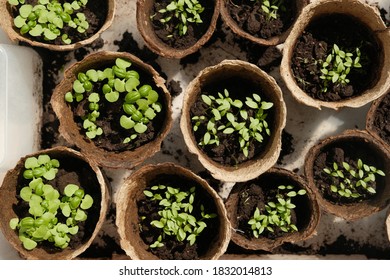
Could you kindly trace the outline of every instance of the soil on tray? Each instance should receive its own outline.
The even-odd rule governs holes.
[[[79,229],[78,233],[76,235],[72,235],[68,248],[73,249],[77,248],[84,244],[92,235],[100,215],[101,193],[101,189],[95,173],[89,165],[80,159],[73,157],[60,156],[56,155],[51,155],[51,158],[59,160],[60,166],[55,178],[50,181],[44,180],[44,184],[49,184],[60,192],[60,196],[63,195],[64,188],[69,184],[75,184],[84,189],[85,193],[92,196],[94,203],[90,209],[86,210],[88,217],[86,221],[78,223]],[[13,210],[18,217],[24,217],[31,216],[28,211],[29,207],[28,203],[21,199],[18,194],[18,203],[13,205]],[[54,247],[52,243],[45,241],[38,244],[39,247],[43,248],[50,253],[61,251],[61,249]],[[22,171],[18,177],[17,193],[31,181],[24,179]],[[58,222],[66,223],[66,217],[59,214],[57,214]]]
[[[153,87],[160,95],[158,102],[162,103],[162,111],[151,121],[146,124],[147,129],[143,134],[138,134],[137,138],[127,143],[123,143],[124,139],[130,136],[130,132],[120,126],[119,118],[124,114],[122,106],[123,95],[118,101],[112,103],[104,101],[99,103],[99,109],[100,115],[95,124],[102,128],[103,134],[93,139],[89,139],[85,134],[85,130],[83,127],[83,122],[84,118],[89,112],[89,102],[87,98],[84,99],[79,103],[74,102],[70,105],[74,113],[74,119],[78,126],[81,133],[87,141],[93,141],[96,146],[107,151],[119,152],[133,150],[151,141],[157,137],[163,126],[166,114],[162,92],[157,87]],[[140,84],[142,85],[146,84],[153,85],[153,81],[147,73],[132,65],[132,70],[137,71],[140,75]],[[101,89],[104,83],[100,82],[94,83],[92,92],[101,92]],[[103,66],[101,70],[106,69]],[[111,67],[111,65],[107,65],[107,67]]]
[[[77,32],[77,29],[64,25],[62,30],[62,34],[67,34],[72,41],[72,44],[86,39],[98,32],[105,22],[107,17],[108,9],[108,0],[89,0],[86,6],[81,8],[78,12],[84,13],[89,24],[89,28],[83,33]],[[23,35],[32,40],[56,45],[65,45],[60,36],[52,41],[48,41],[44,40],[43,36],[33,37],[27,33]],[[38,0],[26,0],[26,4],[30,4],[34,6],[38,4]],[[15,18],[18,14],[18,8],[12,8],[11,12]],[[65,3],[71,1],[60,0],[59,3]]]
[[[290,27],[296,16],[296,10],[295,1],[284,1],[285,9],[278,9],[278,16],[276,19],[269,19],[266,13],[261,9],[262,1],[233,0],[230,0],[227,4],[230,16],[238,25],[241,29],[256,37],[266,39],[279,35]]]
[[[259,208],[260,212],[264,214],[265,206],[269,202],[275,202],[276,200],[275,196],[278,192],[278,185],[294,185],[296,191],[298,190],[295,182],[291,182],[288,178],[279,178],[274,175],[268,174],[264,174],[259,179],[251,181],[247,183],[239,183],[238,188],[238,202],[236,214],[238,228],[240,233],[249,239],[254,238],[252,232],[251,226],[247,222],[252,218],[256,208]],[[307,204],[305,201],[305,196],[297,196],[292,199],[292,201],[297,207],[291,210],[291,223],[296,225],[299,229],[303,228],[309,219],[309,215],[310,211],[306,208]],[[260,235],[263,237],[273,239],[292,233],[287,233],[278,228],[274,228],[274,233],[266,230]]]
[[[374,85],[378,78],[381,65],[381,48],[373,35],[366,26],[361,23],[356,19],[352,17],[340,14],[333,14],[319,17],[312,22],[298,39],[294,49],[291,65],[294,76],[300,88],[313,98],[324,101],[337,101],[347,99],[358,96]],[[325,61],[334,44],[337,44],[340,49],[349,52],[354,52],[358,46],[361,52],[361,57],[360,62],[363,68],[351,68],[350,72],[347,77],[351,82],[344,84],[339,82],[334,84],[330,83],[326,92],[324,92],[321,68],[322,61]]]
[[[155,34],[159,37],[161,41],[174,48],[181,49],[185,49],[194,45],[207,31],[211,23],[211,21],[214,11],[215,1],[205,0],[199,0],[198,2],[204,7],[204,11],[200,15],[202,23],[196,24],[187,24],[188,29],[185,35],[181,36],[178,31],[175,27],[181,22],[175,18],[173,18],[167,23],[162,23],[159,21],[167,16],[158,12],[162,9],[165,9],[168,4],[170,4],[171,0],[163,0],[161,1],[155,1],[151,14],[154,15],[152,21],[153,26]]]
[[[219,145],[213,145],[197,146],[201,149],[213,160],[224,165],[233,166],[252,159],[265,151],[267,147],[269,136],[263,133],[264,140],[261,143],[254,139],[251,138],[248,149],[248,157],[245,157],[241,149],[239,142],[239,138],[236,133],[228,134],[224,134],[220,129],[217,133],[220,143]],[[260,92],[256,92],[259,87],[254,85],[252,81],[247,80],[240,78],[232,77],[222,83],[213,85],[208,85],[202,89],[202,94],[217,96],[217,93],[223,93],[224,89],[228,89],[229,95],[233,100],[238,99],[244,102],[245,100],[243,95],[251,96],[252,93],[258,93],[263,101],[270,101]],[[190,109],[190,119],[194,116],[207,116],[209,108],[202,100],[202,99],[200,94],[197,99]],[[267,111],[267,116],[266,120],[269,126],[272,135],[275,129],[274,120],[274,107],[273,107]],[[206,125],[201,125],[198,130],[193,133],[198,144],[206,132]],[[248,109],[248,119],[258,111],[254,109]],[[226,125],[220,121],[216,121],[215,126]]]
[[[390,117],[390,93],[387,93],[387,94],[382,100],[376,110],[374,117],[373,127],[378,135],[389,145],[390,145],[390,121],[389,123]]]
[[[339,167],[339,169],[344,171],[343,173],[347,174],[343,167],[343,162],[348,163],[353,170],[357,170],[358,163],[358,159],[361,159],[363,163],[371,166],[375,166],[377,169],[384,170],[384,163],[380,159],[378,152],[368,149],[364,142],[352,141],[349,143],[346,142],[334,144],[320,152],[314,162],[313,171],[314,181],[319,190],[322,194],[323,198],[337,204],[344,204],[360,202],[361,201],[371,199],[375,196],[380,196],[383,188],[384,182],[383,177],[378,175],[375,176],[375,181],[370,183],[371,187],[376,190],[376,194],[370,194],[361,186],[356,188],[358,193],[362,195],[357,198],[347,197],[338,195],[338,193],[332,192],[330,186],[332,185],[339,186],[340,183],[345,183],[343,179],[331,176],[324,172],[324,167],[333,170],[333,163],[336,162]],[[348,176],[352,184],[356,186],[357,179],[350,176]]]
[[[189,246],[189,242],[178,241],[175,236],[171,236],[165,235],[164,246],[159,248],[149,249],[154,254],[161,259],[189,260],[194,259],[199,259],[208,249],[215,240],[219,230],[219,224],[218,217],[204,220],[208,225],[197,238],[195,244]],[[192,215],[198,219],[201,217],[200,210],[200,205],[204,205],[205,213],[209,214],[218,212],[209,194],[204,191],[199,184],[186,178],[168,175],[159,175],[149,184],[148,189],[155,185],[161,185],[170,186],[174,188],[179,188],[183,191],[194,186],[196,189]],[[161,233],[162,235],[162,230],[149,225],[152,220],[160,220],[161,216],[157,213],[162,209],[157,200],[152,201],[145,198],[138,200],[138,217],[146,217],[138,222],[142,225],[141,237],[147,245],[153,244]]]

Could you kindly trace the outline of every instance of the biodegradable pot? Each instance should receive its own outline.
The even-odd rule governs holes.
[[[138,215],[138,204],[141,199],[145,198],[143,191],[148,187],[159,183],[162,176],[169,180],[185,180],[188,182],[193,182],[194,186],[201,189],[213,203],[215,205],[207,205],[213,207],[216,211],[218,221],[210,220],[215,226],[218,222],[218,232],[213,236],[207,236],[207,247],[202,249],[206,251],[198,257],[201,259],[217,259],[226,251],[230,238],[230,224],[228,220],[226,210],[222,200],[206,181],[189,170],[171,163],[165,163],[161,164],[144,166],[126,179],[118,191],[116,204],[117,206],[116,223],[120,237],[120,244],[128,256],[132,259],[157,259],[159,258],[148,250],[149,245],[145,244],[140,234],[139,228],[140,218]],[[191,186],[181,186],[185,188]],[[207,201],[202,200],[203,204]]]
[[[389,122],[390,116],[390,92],[386,92],[388,93],[376,100],[372,104],[367,114],[366,123],[366,129],[369,133],[383,142],[386,147],[390,150],[390,126]]]
[[[275,35],[271,37],[267,38],[263,38],[254,35],[250,33],[246,30],[239,26],[236,20],[234,20],[231,16],[229,8],[229,0],[222,0],[220,9],[221,11],[221,16],[223,20],[230,29],[237,35],[255,43],[262,45],[268,46],[272,46],[277,45],[283,43],[286,39],[299,15],[304,7],[308,4],[309,0],[298,0],[292,1],[296,4],[294,6],[295,10],[294,13],[295,15],[290,24],[283,28],[283,32],[279,35]]]
[[[65,71],[63,79],[55,89],[51,99],[51,103],[54,111],[58,117],[60,122],[59,132],[68,142],[76,146],[90,158],[102,166],[116,168],[126,168],[130,169],[144,161],[146,158],[150,157],[160,150],[162,141],[170,129],[172,121],[171,98],[169,93],[165,85],[165,80],[153,68],[136,57],[128,53],[101,51],[87,56],[83,60],[72,65]],[[160,98],[162,97],[163,110],[165,111],[165,119],[158,135],[151,141],[133,150],[126,150],[121,152],[109,151],[101,147],[97,147],[94,142],[87,138],[80,130],[77,124],[74,120],[74,113],[71,107],[65,101],[64,97],[67,92],[72,90],[73,83],[77,78],[78,72],[84,72],[92,68],[96,69],[107,64],[114,65],[116,58],[122,58],[130,60],[132,64],[145,73],[150,76],[156,87],[160,93]]]
[[[190,152],[196,155],[203,166],[208,170],[214,178],[227,182],[237,182],[251,180],[267,170],[275,164],[280,153],[281,147],[281,134],[286,122],[286,109],[281,90],[273,78],[256,66],[247,62],[236,60],[226,60],[215,66],[208,67],[201,71],[196,78],[191,81],[187,88],[184,96],[182,114],[180,124],[185,142]],[[251,91],[245,94],[248,96],[254,92],[258,93],[274,104],[273,109],[273,124],[271,128],[271,135],[267,143],[263,152],[256,155],[253,158],[235,165],[225,165],[215,161],[206,154],[198,145],[193,132],[193,127],[191,122],[190,109],[202,93],[205,87],[216,85],[226,86],[228,83],[238,85],[253,85]]]
[[[109,192],[106,180],[101,171],[94,161],[89,159],[79,152],[69,148],[59,146],[54,148],[39,151],[39,152],[21,158],[14,169],[8,171],[0,189],[0,199],[2,202],[0,205],[0,228],[8,241],[19,253],[24,259],[52,259],[56,260],[65,259],[73,259],[82,253],[89,247],[100,230],[105,219],[109,201]],[[18,188],[22,187],[18,185],[18,181],[21,177],[23,173],[25,160],[29,157],[34,156],[36,157],[43,154],[46,154],[53,158],[61,160],[67,159],[72,161],[71,164],[67,163],[66,172],[73,173],[81,172],[81,169],[86,170],[90,174],[79,174],[79,180],[85,180],[84,185],[80,186],[94,198],[94,206],[89,211],[87,222],[85,228],[91,230],[82,239],[82,243],[74,248],[68,247],[62,250],[45,250],[45,247],[39,245],[34,249],[29,251],[24,248],[18,236],[17,231],[11,229],[9,225],[9,221],[18,216],[14,210],[18,202]],[[73,183],[68,181],[66,173],[61,180],[67,183]],[[99,189],[92,189],[98,185]],[[70,170],[73,166],[76,170]]]
[[[274,167],[253,180],[236,184],[231,191],[225,203],[225,204],[232,227],[232,235],[231,240],[237,245],[244,249],[251,250],[262,250],[271,252],[276,248],[286,242],[292,243],[301,241],[306,239],[313,235],[319,222],[321,213],[314,192],[309,186],[304,178],[286,169]],[[251,184],[255,184],[264,192],[277,188],[280,185],[292,185],[298,189],[305,189],[307,193],[303,196],[295,196],[292,201],[296,206],[296,224],[298,228],[297,232],[284,233],[281,235],[273,237],[260,236],[256,238],[251,235],[246,234],[240,229],[238,219],[237,213],[239,206],[240,194],[248,188]]]
[[[221,0],[213,0],[214,4],[212,17],[207,29],[205,33],[193,45],[179,48],[175,48],[171,46],[163,41],[156,35],[151,18],[153,10],[153,6],[156,1],[154,0],[137,0],[137,8],[136,13],[137,25],[138,29],[144,40],[148,48],[157,54],[164,57],[180,59],[199,50],[212,36],[216,27],[217,20],[219,16],[219,8]]]
[[[55,51],[70,51],[81,47],[90,44],[97,39],[98,39],[102,32],[106,30],[111,25],[114,18],[115,6],[115,0],[107,0],[107,13],[105,21],[98,31],[88,38],[84,40],[72,43],[68,45],[57,45],[43,42],[35,41],[35,40],[20,34],[19,30],[14,26],[13,19],[14,19],[11,11],[11,7],[7,0],[0,0],[0,24],[2,28],[7,34],[11,41],[16,43],[19,42],[23,42],[35,47],[40,47],[48,49]]]
[[[381,142],[365,131],[355,130],[348,130],[341,134],[326,138],[320,141],[309,150],[306,156],[304,170],[310,187],[315,191],[319,204],[325,211],[350,221],[359,219],[370,215],[384,209],[387,205],[390,198],[390,162],[389,153]],[[320,163],[326,161],[328,157],[335,153],[335,149],[343,149],[345,157],[348,157],[356,161],[359,157],[365,164],[374,166],[384,172],[386,176],[376,176],[376,192],[375,194],[360,201],[337,202],[332,199],[321,190],[318,181],[320,174],[325,167]],[[314,167],[318,165],[319,170],[316,172]]]
[[[390,78],[388,74],[390,70],[390,49],[387,47],[390,43],[390,34],[380,16],[378,9],[363,2],[358,0],[323,0],[313,2],[305,7],[296,22],[284,45],[283,56],[280,69],[282,77],[290,91],[297,101],[306,105],[321,109],[321,107],[328,107],[336,110],[343,107],[360,107],[374,100],[383,95],[387,91]],[[381,50],[379,54],[377,52],[378,59],[378,63],[374,63],[372,67],[376,67],[376,71],[372,71],[373,79],[369,85],[360,93],[354,96],[335,101],[327,101],[321,100],[311,97],[308,93],[304,92],[295,79],[291,65],[295,47],[300,37],[311,23],[320,17],[333,14],[339,14],[346,17],[350,17],[363,26],[370,32]]]

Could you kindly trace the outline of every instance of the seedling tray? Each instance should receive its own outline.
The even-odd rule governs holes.
[[[102,34],[101,38],[88,47],[71,52],[53,52],[41,49],[34,49],[41,55],[43,62],[43,116],[41,122],[41,149],[59,145],[69,146],[58,133],[58,121],[54,115],[49,102],[53,89],[62,77],[64,69],[74,62],[80,60],[89,53],[100,50],[123,51],[132,53],[151,65],[166,78],[172,97],[173,119],[173,127],[163,143],[161,151],[142,164],[173,162],[202,174],[206,174],[197,159],[187,151],[179,126],[184,90],[190,81],[205,67],[216,64],[225,59],[239,59],[262,64],[262,68],[275,78],[282,90],[287,107],[287,122],[283,137],[282,153],[276,165],[303,174],[304,157],[311,146],[324,137],[338,134],[348,129],[365,129],[365,120],[370,104],[357,109],[343,109],[336,111],[326,108],[319,110],[297,103],[285,86],[279,74],[282,45],[267,48],[254,45],[234,35],[219,19],[216,31],[211,39],[199,52],[180,60],[158,57],[146,48],[136,26],[135,14],[136,10],[136,1],[117,1],[116,15],[112,26]],[[315,236],[303,242],[283,245],[272,254],[260,251],[245,251],[231,243],[223,259],[316,259],[320,258],[343,259],[390,259],[390,242],[386,232],[385,222],[388,208],[383,211],[354,222],[347,222],[323,211]],[[111,184],[113,202],[103,229],[90,248],[79,257],[83,259],[127,259],[119,245],[115,224],[115,209],[116,193],[124,178],[131,174],[133,170],[118,170],[103,168]],[[18,255],[0,233],[0,259],[18,259]],[[222,197],[226,198],[233,184],[216,182],[220,185],[219,192]],[[370,1],[372,3],[377,2],[382,11],[390,12],[390,0]]]

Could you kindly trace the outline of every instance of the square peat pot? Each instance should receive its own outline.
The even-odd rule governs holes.
[[[38,150],[40,143],[39,137],[40,137],[39,129],[42,115],[41,97],[42,93],[42,62],[40,56],[31,48],[0,43],[0,182],[2,181],[6,172],[15,166],[20,157]]]

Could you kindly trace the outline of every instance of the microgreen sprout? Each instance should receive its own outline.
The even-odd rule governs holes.
[[[196,217],[194,213],[198,213],[198,209],[194,209],[195,195],[196,188],[192,187],[189,191],[183,191],[179,188],[175,188],[163,185],[155,185],[150,188],[150,190],[145,190],[144,194],[150,201],[158,201],[160,209],[158,212],[160,219],[151,221],[151,225],[156,228],[161,230],[161,234],[157,238],[150,246],[150,248],[156,248],[164,246],[164,240],[169,236],[175,237],[178,241],[183,242],[187,241],[191,246],[195,243],[196,239],[207,226],[205,220],[215,218],[217,214],[207,214],[203,205],[200,205],[200,217]]]
[[[130,61],[121,58],[117,58],[114,66],[108,67],[103,70],[90,69],[84,73],[82,72],[78,73],[77,78],[73,83],[73,91],[65,93],[65,100],[69,103],[74,101],[80,102],[84,99],[84,95],[88,95],[88,105],[89,113],[83,118],[83,127],[86,131],[86,136],[91,139],[104,133],[101,127],[98,126],[97,121],[100,116],[99,110],[103,101],[111,103],[122,102],[122,107],[124,112],[119,119],[119,123],[122,128],[129,131],[130,136],[125,138],[123,142],[127,143],[135,139],[140,134],[146,132],[149,121],[153,120],[162,109],[162,105],[158,102],[159,98],[159,94],[148,84],[141,85],[139,73],[135,70],[127,69],[132,65]],[[100,92],[94,90],[99,88]]]
[[[278,12],[280,8],[282,10],[286,8],[283,5],[284,0],[250,0],[256,2],[261,2],[261,10],[266,14],[267,18],[267,20],[277,19],[279,16]]]
[[[76,235],[79,229],[78,223],[87,219],[87,215],[86,210],[92,207],[93,199],[89,194],[85,194],[83,189],[76,185],[72,184],[68,184],[64,189],[64,194],[61,198],[59,191],[54,188],[44,180],[50,181],[54,179],[60,165],[58,160],[52,159],[47,155],[40,155],[38,158],[34,157],[27,158],[25,162],[25,169],[23,176],[26,180],[31,180],[28,185],[24,187],[20,190],[19,195],[23,202],[28,204],[30,216],[20,218],[12,218],[9,223],[11,229],[18,230],[19,237],[25,249],[30,250],[34,249],[40,242],[47,241],[54,244],[54,246],[63,249],[68,247],[72,235]],[[62,217],[58,216],[61,211]]]
[[[201,20],[200,14],[204,11],[204,7],[200,4],[198,0],[176,0],[178,1],[173,0],[163,9],[161,9],[157,12],[164,15],[164,17],[160,19],[160,22],[167,25],[171,22],[178,23],[175,25],[175,29],[178,30],[180,36],[186,35],[188,28],[188,24],[197,24],[202,23],[202,18]],[[171,33],[169,36],[170,37],[174,36]],[[154,17],[155,15],[151,16]]]
[[[42,38],[46,41],[54,41],[57,37],[61,37],[63,44],[69,44],[73,42],[63,30],[67,26],[84,34],[89,27],[89,24],[84,13],[80,12],[80,9],[86,7],[88,0],[75,0],[71,2],[66,2],[61,4],[58,0],[39,0],[36,5],[25,4],[25,0],[8,0],[8,3],[12,6],[18,8],[19,14],[14,19],[14,23],[15,27],[19,28],[21,34],[23,35],[27,33],[31,36],[35,37]]]
[[[347,84],[351,81],[347,77],[350,72],[352,68],[361,68],[362,66],[360,62],[361,53],[359,48],[356,48],[354,52],[346,52],[340,49],[338,45],[334,44],[331,50],[331,53],[327,56],[325,61],[322,62],[321,67],[321,71],[322,75],[320,77],[323,81],[322,91],[326,93],[330,84],[335,84],[339,83],[343,84]]]
[[[265,206],[265,210],[260,210],[257,206],[253,215],[247,224],[251,226],[252,233],[255,238],[259,238],[260,235],[265,231],[274,232],[277,227],[284,232],[290,232],[299,231],[296,225],[292,223],[291,218],[291,209],[293,209],[297,206],[292,202],[292,198],[293,198],[299,195],[305,195],[307,190],[301,189],[294,192],[294,186],[290,185],[279,185],[278,188],[278,192],[275,197],[275,201],[271,201],[267,202]]]
[[[264,101],[263,102],[259,94],[254,93],[251,97],[246,97],[245,103],[238,99],[234,100],[229,96],[229,92],[225,89],[223,94],[219,92],[217,97],[203,94],[201,97],[203,102],[209,106],[207,116],[192,116],[193,130],[196,131],[201,127],[206,131],[199,144],[200,146],[211,145],[218,145],[221,143],[217,132],[221,132],[226,135],[232,135],[237,136],[241,150],[246,158],[249,153],[248,149],[252,140],[263,142],[265,137],[270,135],[271,131],[266,120],[267,115],[266,111],[273,107],[273,103]],[[253,115],[249,110],[256,112]]]
[[[377,180],[375,175],[384,176],[386,175],[382,170],[378,169],[374,166],[370,166],[366,164],[364,164],[362,160],[358,159],[356,168],[348,163],[344,162],[340,165],[335,162],[333,162],[332,166],[324,168],[323,171],[324,172],[331,177],[332,181],[330,188],[331,192],[336,194],[342,197],[356,199],[363,196],[367,195],[372,195],[376,193],[373,183]]]

